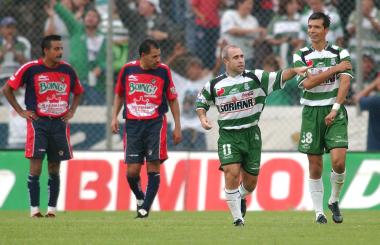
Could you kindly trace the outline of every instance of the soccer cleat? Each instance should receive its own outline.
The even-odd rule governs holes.
[[[244,221],[242,219],[238,219],[234,221],[233,224],[235,227],[243,227],[244,225]]]
[[[327,224],[327,220],[324,214],[319,214],[319,215],[316,221],[317,224]]]
[[[335,223],[342,223],[343,221],[343,217],[340,211],[338,204],[338,202],[334,202],[334,203],[328,205],[328,206],[332,213],[332,218]]]
[[[242,217],[245,217],[246,211],[246,207],[247,209],[246,204],[246,199],[244,198],[245,199],[241,199],[241,211]]]
[[[137,219],[147,218],[149,214],[149,212],[144,209],[143,210],[142,208],[137,211],[137,216],[134,218]]]
[[[43,218],[44,217],[40,212],[36,212],[38,213],[34,213],[32,216],[31,214],[31,218]]]
[[[54,218],[57,216],[53,213],[49,212],[43,217],[48,218]]]

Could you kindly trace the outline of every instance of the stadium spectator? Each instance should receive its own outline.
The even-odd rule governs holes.
[[[17,35],[16,21],[13,17],[9,16],[1,19],[0,24],[0,85],[3,85],[21,66],[24,63],[31,59],[31,44],[25,37]],[[26,131],[22,129],[26,128],[26,121],[17,114],[12,107],[9,107],[7,148],[20,149],[24,149]],[[19,103],[23,103],[25,89],[21,88],[14,93],[16,99]],[[5,105],[5,97],[1,100]]]
[[[199,95],[196,103],[197,113],[203,129],[210,130],[213,127],[205,113],[209,110],[211,104],[215,104],[219,114],[218,122],[219,128],[218,151],[219,159],[221,164],[220,169],[224,171],[226,201],[232,214],[235,226],[243,226],[246,209],[246,196],[252,193],[255,189],[260,169],[261,147],[262,146],[260,130],[258,126],[258,122],[265,103],[265,98],[275,90],[282,88],[285,82],[291,78],[297,73],[301,73],[306,71],[306,67],[300,68],[291,68],[283,71],[273,72],[268,72],[261,70],[245,70],[245,66],[244,55],[241,49],[236,46],[228,45],[222,50],[222,56],[227,72],[207,82]]]
[[[45,5],[45,12],[47,13],[48,17],[45,23],[44,31],[44,35],[46,36],[56,34],[56,35],[60,35],[62,38],[63,47],[65,51],[63,54],[63,60],[64,60],[68,61],[70,52],[70,48],[69,43],[70,38],[69,33],[64,22],[62,20],[49,5]],[[66,8],[71,11],[73,10],[73,5],[72,0],[61,0],[61,4]]]
[[[374,80],[361,91],[354,96],[354,102],[359,104],[361,111],[369,111],[368,127],[367,136],[367,151],[380,151],[380,129],[379,125],[380,121],[380,93],[379,95],[380,89],[380,76],[377,76]]]
[[[180,121],[181,119],[182,136],[184,140],[175,146],[171,146],[169,139],[168,141],[169,149],[183,151],[191,151],[193,150],[198,151],[207,149],[205,131],[201,126],[195,110],[195,102],[198,94],[201,90],[206,82],[212,79],[214,75],[211,71],[203,67],[202,61],[199,58],[190,56],[186,58],[185,75],[183,76],[173,71],[172,73],[172,77],[175,82],[177,88],[179,104],[180,106],[181,114]],[[172,57],[179,56],[186,51],[183,49],[178,49],[173,52]],[[171,65],[168,61],[167,65]]]
[[[28,180],[29,197],[31,209],[31,217],[36,218],[44,217],[40,212],[40,186],[39,179],[41,172],[43,159],[47,154],[49,176],[48,185],[48,190],[49,196],[47,213],[45,217],[55,217],[60,185],[59,172],[61,161],[71,159],[72,153],[70,142],[69,127],[68,121],[73,117],[79,104],[83,88],[78,79],[74,70],[65,62],[61,62],[63,48],[60,36],[52,35],[43,38],[41,44],[42,54],[42,58],[25,64],[9,79],[2,89],[3,92],[8,101],[18,114],[27,120],[27,142],[25,148],[25,155],[30,161],[30,169]],[[13,92],[23,86],[26,86],[25,99],[26,109],[23,109],[17,101]],[[70,93],[74,93],[70,107]]]
[[[251,13],[253,6],[253,0],[236,0],[236,9],[232,10],[227,10],[223,15],[221,19],[221,38],[226,40],[227,44],[234,45],[240,47],[245,55],[246,65],[249,69],[253,68],[254,62],[254,49],[253,45],[256,40],[265,38],[266,33],[266,29],[259,26],[257,19],[251,15]]]
[[[194,38],[195,50],[190,51],[199,57],[206,68],[211,69],[214,67],[215,61],[215,55],[217,44],[218,38],[219,40],[220,24],[219,10],[221,3],[222,5],[222,0],[191,0],[191,4],[192,10],[195,16],[195,34]]]
[[[343,47],[344,41],[344,35],[340,18],[336,11],[333,7],[328,8],[324,3],[324,0],[306,0],[307,4],[310,9],[302,14],[300,22],[301,24],[301,30],[299,34],[299,42],[298,47],[304,47],[305,43],[309,44],[312,42],[308,38],[308,32],[307,34],[308,26],[308,19],[312,13],[317,12],[322,12],[329,16],[331,20],[331,24],[330,29],[327,35],[326,39],[329,43],[336,44]]]
[[[322,156],[325,151],[330,152],[331,156],[332,170],[330,176],[331,188],[332,188],[330,197],[328,201],[328,206],[332,213],[332,218],[335,223],[339,223],[343,222],[343,217],[339,208],[339,196],[346,176],[345,165],[346,150],[348,147],[347,122],[348,124],[347,113],[343,105],[350,86],[350,81],[352,77],[350,58],[348,51],[337,46],[329,44],[326,39],[330,25],[330,20],[329,16],[321,12],[316,12],[309,17],[308,24],[308,32],[312,45],[303,48],[297,51],[294,55],[294,67],[309,66],[309,72],[299,77],[299,86],[303,88],[303,93],[300,103],[304,106],[302,114],[302,123],[298,150],[303,153],[307,154],[309,162],[309,188],[316,216],[316,223],[321,224],[328,223],[323,210],[323,184],[322,180],[323,160]]]
[[[376,63],[380,63],[380,12],[374,5],[373,0],[361,0],[362,13],[361,13],[363,17],[361,25],[362,44],[363,52],[372,55]],[[350,37],[348,44],[349,50],[354,63],[356,62],[356,48],[357,42],[355,32],[356,34],[356,23],[358,16],[358,11],[353,11],[350,16],[348,23],[346,27]]]
[[[298,0],[280,0],[278,14],[274,16],[270,23],[268,27],[268,34],[267,38],[269,43],[273,45],[274,54],[275,54],[281,58],[282,68],[287,67],[292,64],[292,56],[298,44],[298,35],[301,29],[300,21],[299,8]]]
[[[129,60],[133,60],[138,58],[138,48],[142,41],[147,38],[151,38],[158,41],[163,53],[164,58],[172,47],[171,44],[171,36],[176,34],[177,30],[172,22],[165,16],[161,14],[161,9],[159,4],[159,0],[139,0],[138,3],[137,9],[131,9],[131,0],[114,0],[121,20],[124,26],[128,29],[129,41]]]
[[[123,117],[126,120],[124,134],[125,150],[125,163],[127,163],[127,180],[131,189],[137,200],[137,218],[147,218],[152,204],[159,188],[160,178],[160,165],[168,158],[167,153],[166,131],[167,127],[166,118],[165,114],[168,110],[168,103],[175,122],[173,134],[173,139],[175,144],[179,143],[181,139],[180,113],[177,95],[169,67],[160,62],[160,49],[158,43],[150,38],[141,43],[139,49],[140,59],[126,64],[121,70],[116,84],[111,126],[114,133],[119,133],[119,129],[118,114],[124,104]],[[141,189],[140,176],[141,168],[144,163],[146,161],[148,180],[147,188],[145,194]]]
[[[106,40],[104,36],[98,29],[101,20],[99,12],[94,8],[88,9],[84,16],[83,22],[75,19],[74,14],[60,3],[56,3],[56,0],[51,0],[50,6],[53,7],[59,17],[63,20],[70,35],[70,52],[69,61],[78,74],[80,80],[86,91],[85,95],[83,99],[83,104],[100,105],[105,104],[105,67],[106,53],[105,49],[106,45]]]

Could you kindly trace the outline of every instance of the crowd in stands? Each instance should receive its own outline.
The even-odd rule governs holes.
[[[262,68],[269,70],[276,70],[291,66],[294,51],[308,44],[307,31],[307,20],[312,12],[321,11],[329,15],[332,22],[327,40],[348,49],[355,64],[356,58],[355,20],[359,17],[355,7],[355,0],[172,0],[114,0],[113,29],[113,68],[116,76],[123,64],[138,57],[138,46],[141,41],[148,37],[159,41],[162,52],[162,60],[170,65],[180,98],[185,129],[192,139],[191,145],[203,147],[205,134],[200,130],[197,122],[192,121],[196,116],[193,111],[195,96],[202,84],[223,71],[221,67],[220,48],[227,44],[234,44],[242,48],[246,56],[247,69]],[[50,34],[58,34],[63,36],[65,52],[64,57],[73,66],[86,90],[86,94],[82,103],[88,105],[105,105],[106,42],[108,12],[108,0],[56,0],[36,1],[16,0],[11,6],[0,0],[0,80],[1,84],[24,62],[39,56],[38,37]],[[380,57],[380,0],[362,0],[363,68],[364,84],[369,86],[376,79]],[[266,102],[270,105],[299,105],[299,90],[295,81],[290,81],[286,89],[272,94]],[[358,103],[358,98],[354,99],[354,94],[359,91],[354,80],[350,103]],[[377,91],[377,87],[373,85],[369,95]]]

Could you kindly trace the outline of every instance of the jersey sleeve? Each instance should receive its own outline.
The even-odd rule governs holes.
[[[28,69],[28,63],[24,65],[17,70],[14,75],[11,76],[7,82],[10,87],[15,90],[16,90],[21,87],[24,86],[25,82],[25,79],[23,79],[27,73]]]
[[[72,78],[71,84],[73,84],[71,91],[72,93],[76,95],[84,93],[84,89],[75,71],[72,68],[72,73],[71,80]]]
[[[169,101],[175,100],[178,96],[172,77],[170,69],[167,69],[168,75],[168,83],[169,81],[168,86],[169,86],[167,90],[166,91],[166,95]]]
[[[125,95],[125,83],[122,81],[125,80],[125,75],[124,75],[126,71],[126,67],[125,67],[123,68],[122,68],[118,75],[118,76],[116,84],[114,91],[114,93],[122,97],[126,96]]]
[[[302,60],[301,55],[301,51],[297,51],[293,56],[293,65],[295,68],[299,67],[303,67],[308,65]],[[296,77],[298,85],[298,87],[302,88],[303,86],[303,84],[304,80],[308,77],[304,76],[298,75]]]
[[[274,72],[269,72],[261,70],[255,70],[254,72],[257,77],[258,77],[262,88],[268,96],[269,95],[274,91],[280,89],[284,87],[284,85],[282,82],[282,71]]]
[[[347,61],[351,62],[351,59],[349,53],[346,49],[340,49],[339,52],[340,60],[343,61]],[[350,76],[352,79],[353,77],[353,71],[351,70],[346,70],[344,71],[339,73],[338,76],[342,75],[343,74]]]
[[[210,90],[211,84],[210,82],[207,82],[203,88],[198,94],[195,104],[197,110],[200,109],[205,109],[207,112],[209,109],[211,104],[213,103],[212,94]]]

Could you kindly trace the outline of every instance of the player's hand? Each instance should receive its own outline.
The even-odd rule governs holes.
[[[208,119],[207,117],[204,117],[200,119],[202,127],[207,130],[210,130],[212,128],[212,124],[211,123]]]
[[[337,111],[335,110],[331,110],[331,111],[325,118],[325,124],[328,126],[332,125],[334,121],[337,114]]]
[[[295,71],[298,75],[306,77],[307,75],[307,70],[310,68],[306,66],[302,66],[304,67],[298,67],[294,68],[294,73]]]
[[[119,122],[117,118],[113,118],[111,122],[111,129],[114,134],[118,134],[119,132]]]
[[[173,131],[173,141],[175,145],[176,145],[181,142],[182,138],[182,133],[180,128],[179,127],[175,127]]]
[[[28,120],[37,120],[38,118],[38,117],[34,111],[27,110],[23,110],[18,114],[22,117]]]
[[[61,116],[61,120],[65,122],[66,123],[72,118],[73,118],[74,115],[74,111],[70,110],[62,117]]]
[[[352,68],[352,64],[348,61],[343,61],[338,64],[333,67],[336,69],[336,72],[342,72],[346,70],[351,70]]]

